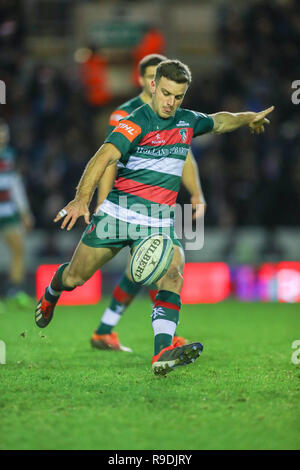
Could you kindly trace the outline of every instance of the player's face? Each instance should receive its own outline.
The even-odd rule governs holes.
[[[154,66],[150,66],[146,67],[144,76],[142,77],[141,75],[140,80],[140,85],[141,85],[143,89],[143,93],[144,91],[150,99],[152,98],[151,85],[151,83],[154,79],[157,66],[158,65]]]
[[[154,110],[160,117],[164,118],[168,118],[174,115],[176,111],[182,102],[188,87],[187,83],[180,84],[166,78],[166,77],[162,77],[156,85],[154,79],[151,84],[152,97],[152,106]]]

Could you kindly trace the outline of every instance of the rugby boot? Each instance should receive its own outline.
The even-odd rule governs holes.
[[[35,312],[35,321],[37,326],[41,328],[45,327],[49,324],[52,319],[56,302],[55,303],[47,301],[43,295],[37,304]]]
[[[95,332],[94,333],[91,338],[91,343],[92,347],[103,350],[110,350],[119,351],[132,352],[132,349],[129,348],[122,345],[121,344],[119,340],[118,335],[115,331],[110,334],[104,334],[100,335]]]
[[[153,356],[152,363],[152,369],[155,375],[165,375],[170,372],[175,368],[179,366],[184,366],[194,362],[200,355],[203,349],[203,345],[198,342],[194,343],[188,344],[181,346],[175,347],[171,345],[161,350],[157,355]]]

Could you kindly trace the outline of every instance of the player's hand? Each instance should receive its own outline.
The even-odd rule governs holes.
[[[60,211],[58,213],[54,219],[54,222],[57,222],[64,218],[64,219],[61,225],[61,229],[64,229],[67,225],[67,231],[71,230],[74,225],[79,217],[83,215],[86,224],[90,224],[90,215],[87,203],[80,200],[75,199],[71,201]]]
[[[272,106],[258,113],[254,113],[256,114],[254,119],[253,120],[249,125],[251,134],[257,134],[257,135],[263,132],[264,132],[264,125],[266,124],[270,124],[270,120],[265,117],[274,110],[274,106]]]
[[[195,220],[200,217],[203,217],[205,213],[206,209],[206,203],[204,199],[199,196],[192,196],[190,200],[192,205],[193,213],[192,220]]]

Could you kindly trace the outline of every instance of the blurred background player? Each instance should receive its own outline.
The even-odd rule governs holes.
[[[7,245],[10,251],[10,268],[5,288],[5,297],[8,299],[15,299],[20,306],[26,306],[31,304],[31,300],[24,290],[25,267],[24,250],[24,244],[22,230],[22,226],[27,230],[31,230],[33,226],[33,221],[26,194],[21,177],[16,171],[15,162],[15,154],[14,150],[9,144],[9,130],[8,126],[4,121],[0,121],[0,229],[2,238]]]
[[[118,284],[114,289],[112,298],[101,319],[101,321],[91,338],[91,345],[99,349],[105,349],[130,351],[132,350],[121,345],[117,333],[113,332],[113,328],[117,325],[123,313],[142,288],[129,280],[125,271],[121,279]],[[138,80],[139,84],[142,88],[142,92],[137,96],[123,104],[112,113],[109,121],[108,136],[118,124],[119,120],[123,119],[145,103],[150,103],[152,98],[151,87],[151,83],[154,79],[157,66],[167,58],[165,56],[158,54],[150,54],[142,58],[139,64],[139,75]],[[182,182],[189,194],[191,203],[195,209],[194,218],[199,217],[204,215],[206,203],[202,192],[197,164],[190,148],[184,166],[182,177]],[[98,206],[105,200],[109,192],[112,188],[117,174],[117,163],[107,168],[98,188]],[[180,346],[186,344],[187,340],[179,336],[175,333],[172,343]],[[156,286],[150,286],[149,295],[153,303],[157,293]]]

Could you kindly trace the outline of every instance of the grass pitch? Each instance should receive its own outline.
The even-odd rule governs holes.
[[[148,298],[137,298],[125,314],[117,327],[122,343],[133,348],[133,353],[101,351],[90,348],[89,339],[110,299],[106,298],[99,305],[90,307],[57,307],[53,321],[47,328],[40,330],[34,324],[34,311],[11,308],[0,315],[0,339],[6,342],[6,365],[0,365],[0,449],[154,449],[158,450],[221,449],[300,449],[300,365],[294,365],[291,361],[293,341],[300,339],[300,305],[247,303],[228,301],[219,304],[183,306],[178,332],[192,341],[201,341],[204,346],[203,353],[195,363],[175,370],[166,377],[156,377],[152,372],[153,337],[150,314],[151,308]]]

